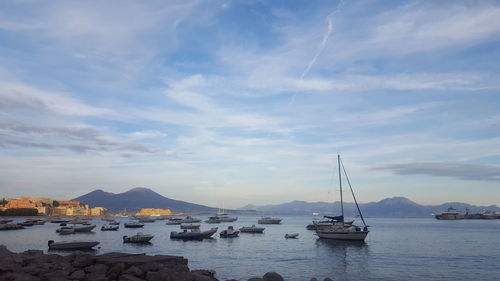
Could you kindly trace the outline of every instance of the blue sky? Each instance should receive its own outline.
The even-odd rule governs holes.
[[[337,201],[336,154],[341,154],[360,202],[375,201],[394,196],[404,196],[423,204],[459,201],[485,205],[500,204],[500,1],[122,1],[23,1],[0,2],[0,185],[3,197],[34,195],[69,199],[99,188],[112,192],[121,192],[137,186],[146,186],[167,197],[214,206],[238,207],[248,204],[273,204],[294,200]]]

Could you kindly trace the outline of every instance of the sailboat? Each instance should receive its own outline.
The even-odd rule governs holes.
[[[351,185],[348,177],[340,157],[338,154],[339,183],[340,184],[341,216],[324,216],[331,223],[325,224],[317,225],[316,229],[316,233],[320,238],[329,239],[343,240],[358,241],[364,241],[367,236],[369,232],[368,227],[366,224],[358,204]],[[355,203],[360,217],[363,223],[363,227],[355,225],[351,221],[347,222],[344,221],[344,210],[343,203],[342,184],[342,180],[341,167],[344,172],[346,179],[348,183]]]

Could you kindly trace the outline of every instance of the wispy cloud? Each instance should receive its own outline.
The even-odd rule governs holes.
[[[376,170],[386,170],[391,171],[395,174],[400,175],[423,175],[454,178],[460,180],[489,181],[500,181],[500,166],[479,165],[475,164],[451,163],[407,163],[405,164],[391,164],[373,168]]]

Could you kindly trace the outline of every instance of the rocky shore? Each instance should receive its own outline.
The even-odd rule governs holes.
[[[182,256],[159,255],[152,256],[143,254],[111,253],[98,255],[77,251],[65,256],[54,254],[45,254],[40,250],[30,250],[20,253],[14,253],[8,250],[4,245],[0,245],[0,281],[64,281],[68,280],[83,281],[106,281],[110,280],[123,281],[219,281],[215,277],[215,272],[208,270],[190,270],[187,265],[189,261]],[[256,277],[248,279],[248,281],[281,281],[285,280],[277,273],[268,271],[262,278]],[[237,281],[233,279],[226,281]],[[325,281],[331,280],[328,277]],[[314,278],[310,280],[318,280]]]

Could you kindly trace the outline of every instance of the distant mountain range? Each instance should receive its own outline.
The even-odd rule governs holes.
[[[361,210],[364,216],[369,217],[428,217],[434,213],[441,213],[451,206],[456,209],[465,213],[466,209],[469,209],[469,213],[479,213],[485,210],[500,211],[499,207],[495,205],[487,206],[476,206],[464,203],[454,202],[450,202],[438,205],[427,206],[416,203],[404,197],[392,197],[376,202],[365,203],[359,204]],[[294,201],[277,205],[267,205],[263,206],[247,205],[241,208],[243,210],[255,210],[260,213],[279,214],[311,214],[316,212],[323,215],[336,214],[340,214],[340,202],[329,203],[325,202],[315,202]],[[353,216],[357,214],[355,203],[344,203],[344,211],[346,216]]]
[[[176,200],[165,197],[148,188],[138,187],[122,193],[110,193],[99,189],[71,200],[79,201],[92,207],[99,206],[105,207],[111,212],[136,212],[142,208],[157,208],[170,209],[174,212],[193,213],[214,213],[218,211],[217,208]],[[377,202],[363,203],[359,205],[365,217],[427,217],[434,213],[441,213],[451,206],[460,211],[464,212],[468,208],[470,213],[478,213],[485,210],[500,211],[499,207],[495,205],[489,206],[476,206],[464,203],[452,202],[431,206],[421,205],[410,200],[404,197],[392,197]],[[315,202],[294,201],[276,205],[266,205],[262,206],[252,205],[247,205],[237,210],[226,210],[231,213],[245,213],[278,214],[284,215],[288,214],[309,215],[316,212],[322,215],[337,214],[340,212],[340,202],[329,203],[327,202]],[[355,203],[344,203],[345,216],[353,216],[357,214]]]
[[[188,213],[205,212],[215,213],[218,209],[202,205],[171,199],[163,196],[150,189],[141,187],[137,187],[126,192],[117,194],[106,192],[100,189],[95,190],[89,193],[73,199],[71,200],[79,201],[92,207],[99,206],[107,208],[109,212],[120,212],[124,211],[129,212],[136,212],[142,208],[158,208],[169,209],[175,212],[184,212]]]

